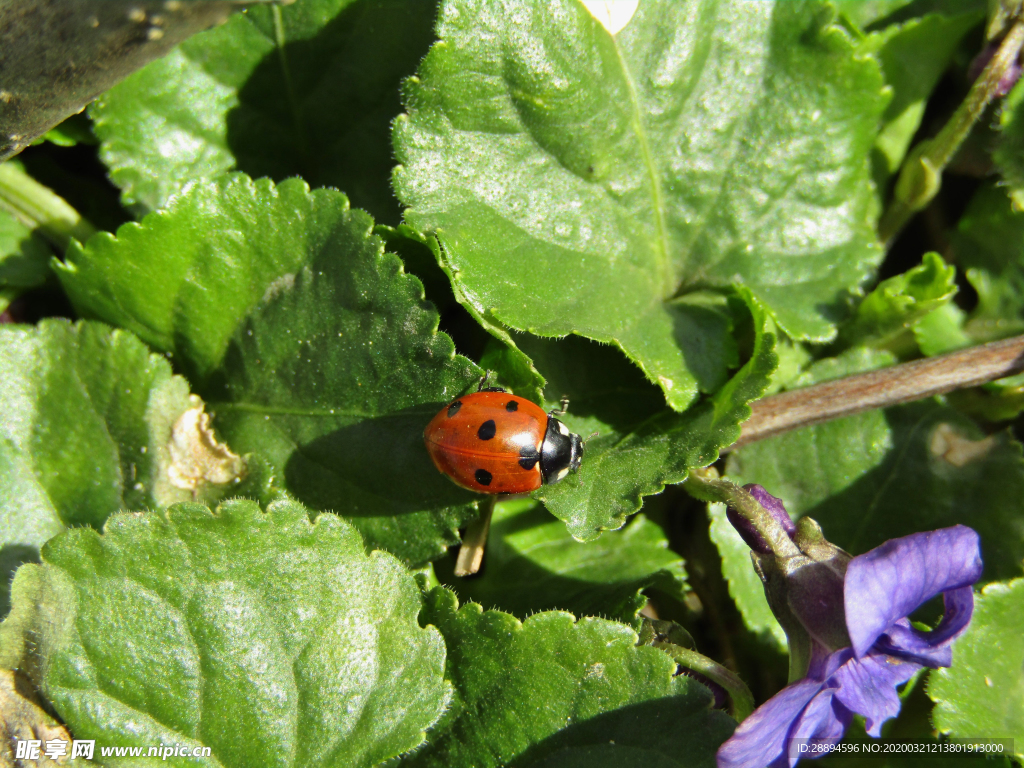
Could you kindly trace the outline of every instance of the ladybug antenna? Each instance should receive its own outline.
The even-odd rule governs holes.
[[[584,446],[592,439],[599,436],[599,431],[595,431],[582,441]]]
[[[479,392],[507,392],[505,388],[499,386],[487,387],[486,384],[492,372],[490,370],[486,370],[484,375],[480,380],[477,390]]]

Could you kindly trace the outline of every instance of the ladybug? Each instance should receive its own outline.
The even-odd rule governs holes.
[[[477,391],[452,401],[433,418],[424,431],[425,444],[436,467],[458,485],[477,492],[492,494],[515,494],[531,492],[542,485],[559,482],[570,472],[578,471],[585,445],[579,435],[573,433],[554,415],[563,413],[568,401],[562,400],[562,409],[548,413],[531,401],[511,394],[499,387],[484,388],[485,377]]]

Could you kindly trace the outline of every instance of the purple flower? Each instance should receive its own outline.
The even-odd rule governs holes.
[[[868,735],[879,738],[883,722],[899,713],[900,701],[896,688],[923,668],[951,665],[951,642],[967,628],[973,608],[972,584],[980,578],[982,570],[978,535],[969,527],[958,526],[912,535],[890,541],[845,563],[841,602],[849,644],[842,647],[828,644],[805,618],[819,612],[818,625],[826,625],[837,606],[828,605],[829,588],[815,589],[789,590],[787,597],[790,617],[797,616],[809,635],[810,651],[806,676],[779,692],[740,724],[732,737],[717,752],[718,768],[758,768],[794,765],[802,757],[821,756],[822,752],[800,751],[801,745],[838,743],[855,714],[864,716]],[[938,593],[944,596],[945,616],[935,629],[926,633],[912,627],[907,616]],[[833,569],[827,573],[833,580],[845,561],[832,555]],[[801,584],[797,569],[790,568],[789,583]],[[822,575],[806,569],[804,582]],[[813,595],[815,603],[801,605],[806,599],[794,595]],[[800,544],[800,532],[792,539]],[[806,554],[813,548],[800,546]]]

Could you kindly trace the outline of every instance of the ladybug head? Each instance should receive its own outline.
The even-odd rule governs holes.
[[[585,445],[579,435],[570,432],[564,424],[553,416],[549,416],[541,453],[540,466],[544,484],[551,484],[560,481],[570,472],[576,472],[580,465]]]

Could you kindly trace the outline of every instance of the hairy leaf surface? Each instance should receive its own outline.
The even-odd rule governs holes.
[[[446,674],[456,688],[451,709],[428,735],[428,745],[402,762],[411,766],[494,767],[505,765],[588,766],[655,765],[659,768],[714,765],[714,752],[735,725],[723,712],[710,710],[711,698],[706,688],[684,676],[674,676],[675,662],[660,649],[636,646],[637,636],[628,626],[600,619],[576,619],[568,613],[554,612],[539,613],[522,622],[505,613],[483,610],[472,602],[459,609],[454,594],[437,587],[428,594],[425,619],[439,628],[448,647]]]
[[[476,496],[453,485],[434,468],[423,444],[422,431],[436,411],[477,380],[482,372],[466,358],[456,356],[450,338],[437,332],[438,314],[423,300],[422,283],[404,272],[397,256],[385,253],[368,214],[349,208],[346,197],[335,190],[311,190],[299,179],[276,184],[239,175],[197,184],[166,209],[120,229],[116,238],[102,233],[71,253],[59,275],[81,310],[134,329],[193,373],[222,433],[236,451],[263,455],[283,473],[285,489],[309,506],[348,515],[372,545],[419,563],[440,555],[456,538],[454,531],[475,509]]]
[[[101,745],[177,744],[212,747],[213,765],[318,766],[370,766],[415,747],[445,708],[451,691],[442,678],[445,645],[436,629],[417,624],[421,603],[415,581],[395,558],[379,551],[367,556],[355,528],[335,516],[323,515],[311,524],[308,510],[292,501],[272,504],[265,514],[254,502],[237,500],[222,504],[215,515],[202,505],[180,504],[163,513],[118,514],[107,522],[103,535],[89,529],[68,530],[45,546],[42,564],[24,566],[15,580],[13,613],[0,628],[3,663],[26,671],[78,738],[96,739]],[[195,764],[185,758],[171,759],[168,764]]]
[[[101,526],[110,514],[123,509],[155,508],[192,498],[192,492],[217,497],[235,478],[218,487],[200,482],[193,485],[171,472],[181,468],[182,456],[172,453],[175,424],[193,407],[186,380],[172,374],[168,361],[150,351],[130,333],[93,322],[73,324],[60,320],[45,320],[38,327],[0,325],[0,613],[5,612],[10,574],[20,562],[37,559],[40,545],[66,527]]]

